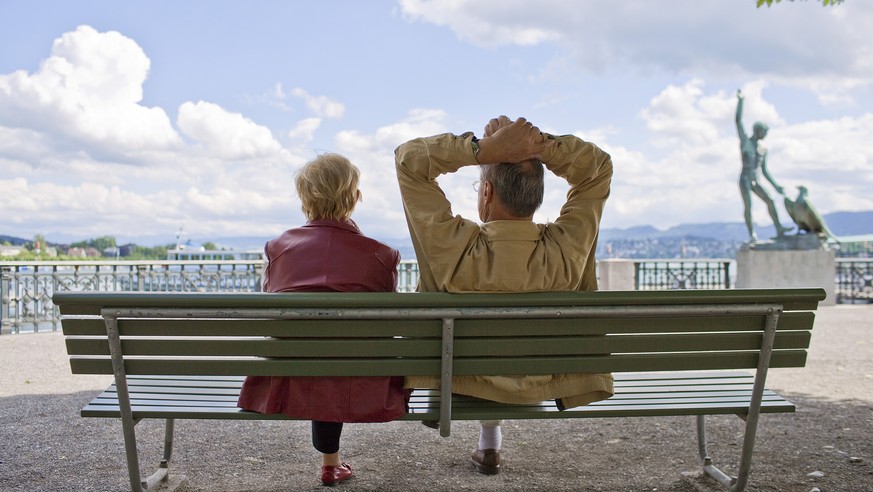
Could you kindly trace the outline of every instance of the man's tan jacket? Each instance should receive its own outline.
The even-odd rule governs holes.
[[[543,163],[553,173],[567,180],[570,187],[559,217],[553,222],[542,224],[525,221],[492,221],[482,225],[452,213],[451,205],[436,182],[437,176],[457,171],[462,165],[476,163],[471,144],[472,133],[462,135],[444,134],[409,141],[396,149],[396,168],[408,224],[420,270],[419,290],[426,292],[499,292],[590,291],[597,289],[595,251],[601,215],[610,189],[612,163],[609,155],[596,146],[571,135],[554,137],[558,142],[543,158]],[[609,374],[559,374],[553,375],[460,376],[453,378],[453,392],[506,403],[532,403],[549,399],[561,399],[566,409],[608,398],[613,395],[613,377]],[[439,377],[406,377],[406,388],[439,388]]]

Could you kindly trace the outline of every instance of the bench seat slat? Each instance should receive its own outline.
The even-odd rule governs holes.
[[[636,387],[617,387],[615,397],[586,406],[559,412],[551,401],[527,405],[508,405],[462,396],[453,396],[453,417],[460,420],[501,416],[505,418],[542,418],[544,413],[555,413],[554,418],[577,416],[602,417],[636,415],[686,415],[741,412],[747,409],[754,379],[750,374],[739,372],[715,373],[704,372],[687,374],[684,379],[677,380],[671,375],[665,375],[668,379],[656,380],[654,374],[624,374],[627,378],[660,383],[661,392],[649,393],[650,386]],[[284,419],[284,416],[251,415],[236,408],[236,400],[241,383],[240,379],[225,382],[228,387],[203,387],[204,383],[215,383],[208,378],[204,382],[194,379],[187,388],[183,386],[161,386],[156,382],[167,382],[164,378],[134,377],[130,389],[134,412],[138,417],[183,418],[194,415],[198,418],[257,418]],[[410,414],[406,419],[421,418],[422,415],[438,414],[440,395],[437,391],[416,390],[410,400]],[[83,416],[118,417],[117,395],[113,386],[96,398],[83,409]],[[782,412],[793,411],[793,405],[774,392],[767,389],[763,396],[763,412]],[[704,382],[729,381],[715,390]],[[689,385],[688,381],[699,381],[699,385]]]
[[[624,398],[605,400],[588,406],[594,408],[601,408],[622,409],[628,407],[638,408],[642,406],[653,408],[668,408],[677,407],[686,408],[690,405],[706,405],[735,403],[748,405],[749,394],[733,394],[717,396],[695,396],[684,398],[652,398],[648,399],[638,398]],[[236,399],[211,400],[173,399],[175,400],[143,399],[133,396],[131,403],[135,411],[141,408],[152,407],[189,407],[212,408],[237,408]],[[506,405],[485,405],[480,402],[462,402],[454,404],[452,409],[462,412],[493,408],[501,408]],[[95,407],[99,405],[117,407],[117,398],[106,397],[93,400],[88,404]],[[510,411],[535,408],[546,409],[553,407],[554,402],[544,402],[540,404],[511,406]],[[775,402],[784,400],[772,393],[764,397],[764,401]],[[416,402],[409,405],[414,408],[430,407],[433,402]]]
[[[642,393],[651,393],[655,392],[662,393],[692,392],[697,393],[706,391],[713,392],[736,391],[751,387],[748,382],[739,382],[734,384],[725,384],[721,383],[705,384],[666,383],[637,386],[616,384],[617,391],[622,395],[630,395]],[[241,383],[232,384],[196,385],[184,385],[180,384],[170,385],[140,383],[138,384],[129,384],[130,391],[139,393],[168,394],[193,394],[198,393],[206,395],[213,394],[238,394]]]
[[[714,391],[675,391],[659,393],[631,392],[618,392],[607,401],[611,404],[616,404],[621,401],[640,400],[654,400],[670,401],[678,399],[737,398],[749,398],[751,394],[750,387],[730,390]],[[205,392],[194,389],[185,392],[177,391],[155,391],[148,389],[133,389],[130,396],[139,401],[212,401],[237,402],[239,391],[231,391],[225,390],[210,392]],[[117,393],[113,390],[107,390],[96,397],[93,402],[117,401]],[[439,401],[439,396],[416,396],[417,392],[411,399],[413,403],[420,400]],[[776,393],[769,390],[764,392],[765,397],[777,397]],[[456,405],[465,405],[462,401]]]
[[[185,391],[175,388],[144,387],[131,388],[131,397],[140,400],[197,401],[231,401],[236,402],[239,394],[239,389],[221,389],[210,391],[205,391],[201,388],[189,388]],[[686,388],[677,388],[657,393],[619,390],[608,401],[612,404],[622,400],[670,400],[688,398],[734,398],[739,397],[748,398],[751,394],[751,388],[747,386],[737,386],[729,389],[715,390],[694,390]],[[105,401],[118,399],[115,389],[110,389],[98,395],[93,401]],[[426,399],[430,401],[439,399],[439,395],[420,396],[420,392],[415,392],[411,401]],[[773,391],[766,390],[764,395],[777,396]]]
[[[668,383],[674,381],[680,381],[691,383],[700,381],[704,384],[711,384],[717,381],[734,382],[746,382],[750,384],[755,377],[751,374],[740,371],[718,371],[666,372],[652,371],[648,372],[626,373],[620,372],[613,375],[616,385],[631,384],[639,385]],[[195,375],[151,375],[143,376],[133,375],[128,377],[129,384],[135,384],[139,381],[144,381],[153,384],[157,381],[165,381],[168,385],[186,381],[194,381],[237,382],[241,385],[245,377],[237,375],[221,376]]]
[[[589,405],[593,407],[614,408],[618,409],[629,406],[671,407],[677,405],[725,403],[731,402],[748,405],[751,392],[734,392],[714,395],[701,395],[689,393],[684,397],[666,398],[659,395],[651,398],[643,398],[636,395],[617,395],[613,398]],[[212,396],[195,398],[190,395],[178,396],[171,398],[167,397],[163,398],[148,398],[143,395],[137,394],[132,396],[131,402],[135,410],[141,407],[219,407],[237,408],[237,395],[227,395],[223,397]],[[95,408],[99,405],[117,407],[117,396],[113,393],[105,393],[91,401],[89,405]],[[438,408],[439,398],[435,399],[411,399],[409,408]],[[455,401],[453,408],[459,411],[470,408],[497,408],[503,406],[485,405],[481,402],[473,402]],[[773,402],[785,400],[773,392],[766,392],[763,397],[764,401]],[[554,406],[554,402],[549,401],[533,405],[517,405],[517,407],[549,407]]]
[[[453,407],[453,420],[471,420],[501,418],[510,419],[541,418],[648,416],[668,416],[710,414],[728,414],[743,413],[748,410],[748,398],[736,398],[717,401],[695,401],[646,404],[593,405],[560,411],[551,402],[541,405],[467,405],[459,403]],[[288,420],[284,415],[264,415],[243,411],[229,402],[217,406],[133,405],[134,418],[219,418]],[[108,402],[104,404],[91,403],[82,410],[82,417],[119,417],[118,405]],[[435,419],[438,414],[438,401],[428,404],[411,406],[410,413],[400,420]],[[778,396],[765,398],[762,402],[762,412],[794,412],[794,405]]]

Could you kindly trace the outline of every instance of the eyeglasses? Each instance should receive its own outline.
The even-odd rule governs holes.
[[[477,180],[472,183],[472,186],[475,192],[479,192],[480,187],[481,183],[485,180]]]

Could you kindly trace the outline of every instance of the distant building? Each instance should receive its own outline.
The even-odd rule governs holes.
[[[85,248],[73,247],[68,248],[66,255],[74,257],[79,257],[83,258],[87,256],[87,254]]]
[[[119,247],[119,256],[124,257],[130,257],[137,246],[134,244],[130,243],[130,244],[123,245]]]
[[[4,246],[0,245],[0,257],[11,257],[16,256],[26,251],[26,249],[22,246]]]
[[[868,258],[873,257],[873,233],[868,235],[846,236],[839,237],[839,244],[832,238],[828,240],[829,247],[836,250],[836,257],[851,257]]]
[[[259,249],[243,250],[221,249],[223,250],[207,250],[201,245],[188,242],[178,245],[178,247],[167,251],[167,260],[192,261],[238,260],[244,260],[248,261],[264,259],[264,251]]]

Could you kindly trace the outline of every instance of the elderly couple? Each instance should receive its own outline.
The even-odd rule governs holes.
[[[593,144],[571,135],[555,136],[544,133],[523,118],[500,117],[489,120],[480,139],[470,132],[459,135],[445,134],[411,140],[396,149],[396,170],[408,225],[420,270],[418,290],[426,292],[519,292],[596,290],[595,251],[601,214],[610,189],[612,166],[610,156]],[[264,291],[396,291],[399,252],[364,235],[350,218],[361,193],[358,189],[359,170],[340,154],[323,154],[305,165],[296,176],[296,187],[308,222],[266,243],[267,266],[264,279]],[[351,467],[339,459],[340,436],[344,422],[385,422],[403,416],[411,388],[440,388],[437,377],[348,377],[322,378],[249,376],[243,386],[238,406],[259,413],[280,413],[312,421],[312,445],[323,454],[320,478],[324,485],[334,485],[352,476]],[[609,398],[613,393],[613,380],[610,374],[560,374],[549,377],[502,376],[454,378],[454,392],[507,403],[528,403],[556,398],[563,409]],[[480,224],[455,214],[435,178],[473,164],[480,167],[480,179],[476,184]],[[471,455],[472,464],[482,474],[497,474],[501,468],[501,429],[499,421],[482,421],[477,449]],[[544,199],[544,167],[570,184],[566,202],[555,222],[536,224],[532,217]]]

